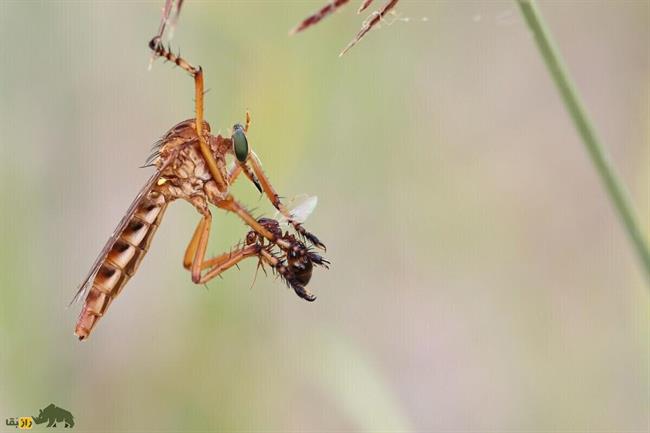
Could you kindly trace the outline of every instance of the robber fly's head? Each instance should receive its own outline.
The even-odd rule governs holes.
[[[250,116],[247,111],[247,118],[246,127],[245,127],[238,123],[233,126],[231,138],[232,152],[236,158],[237,162],[246,175],[254,184],[260,193],[262,193],[263,189],[257,178],[257,176],[254,172],[247,164],[251,151],[248,145],[248,142],[245,134],[250,123]]]
[[[235,124],[233,127],[233,130],[231,138],[233,148],[233,152],[240,163],[243,163],[247,160],[249,152],[249,148],[243,125],[239,124]]]

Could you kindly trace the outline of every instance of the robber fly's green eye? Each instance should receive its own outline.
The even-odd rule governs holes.
[[[232,138],[233,148],[236,157],[241,163],[245,162],[248,156],[248,144],[244,129],[242,125],[236,124],[233,128]]]

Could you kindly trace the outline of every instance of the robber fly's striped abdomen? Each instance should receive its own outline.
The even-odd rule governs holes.
[[[81,340],[88,336],[99,319],[105,313],[113,299],[117,296],[128,281],[135,273],[148,250],[154,234],[158,227],[168,203],[164,195],[154,187],[138,198],[132,206],[132,212],[127,213],[126,218],[120,225],[105,247],[95,266],[96,273],[89,275],[93,282],[87,281],[89,289],[74,332]]]

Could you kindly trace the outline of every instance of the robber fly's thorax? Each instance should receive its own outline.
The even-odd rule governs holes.
[[[194,119],[190,119],[176,125],[162,138],[159,151],[160,157],[155,161],[158,166],[171,155],[174,160],[162,170],[159,185],[165,194],[173,198],[181,198],[194,203],[198,200],[214,202],[223,199],[227,194],[229,190],[220,190],[213,178],[204,157],[201,152],[199,139],[196,133]],[[220,136],[211,136],[209,124],[204,121],[204,137],[223,177],[227,179],[225,156],[232,145],[229,139]]]

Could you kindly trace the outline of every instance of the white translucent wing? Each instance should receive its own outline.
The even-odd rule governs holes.
[[[309,216],[317,206],[318,200],[317,196],[310,196],[306,194],[301,194],[288,201],[286,205],[294,221],[298,223],[302,223],[306,221]],[[278,211],[274,217],[281,225],[288,226],[288,219]]]

